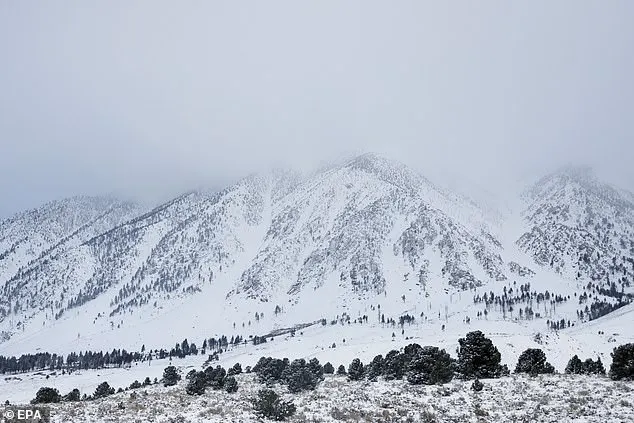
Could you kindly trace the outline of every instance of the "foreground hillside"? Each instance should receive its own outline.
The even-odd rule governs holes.
[[[514,375],[500,379],[486,380],[482,391],[474,392],[470,387],[471,383],[457,380],[442,386],[413,386],[404,381],[348,382],[345,376],[327,375],[325,380],[313,391],[292,395],[285,393],[283,398],[294,402],[298,412],[287,420],[293,422],[523,422],[634,422],[634,387],[631,383],[615,382],[608,379],[588,376],[556,375],[531,377]],[[237,376],[239,390],[235,393],[209,390],[201,396],[190,396],[185,393],[184,382],[168,388],[158,385],[113,395],[105,399],[82,403],[71,403],[53,406],[53,422],[145,422],[168,423],[219,422],[250,422],[261,421],[254,413],[251,401],[262,387],[251,373]]]

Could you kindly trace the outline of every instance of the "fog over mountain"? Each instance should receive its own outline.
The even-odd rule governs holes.
[[[282,162],[309,169],[327,161],[371,151],[405,163],[438,183],[459,184],[465,181],[497,191],[510,181],[541,175],[568,163],[592,165],[602,177],[625,188],[634,186],[632,124],[634,57],[630,54],[634,32],[630,23],[634,10],[630,1],[614,1],[607,5],[591,2],[563,1],[552,4],[493,2],[478,6],[406,1],[397,7],[377,1],[322,2],[311,4],[283,1],[237,5],[213,3],[181,5],[159,0],[117,4],[72,2],[31,5],[20,1],[0,5],[0,174],[0,217],[69,195],[110,193],[157,202],[195,186],[222,187],[246,174]]]

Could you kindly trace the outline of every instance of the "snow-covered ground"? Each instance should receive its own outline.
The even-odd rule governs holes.
[[[393,349],[399,349],[410,343],[440,346],[455,358],[459,338],[473,330],[482,330],[500,350],[503,363],[513,369],[521,352],[528,348],[540,348],[544,350],[550,363],[554,365],[557,371],[563,372],[568,360],[576,353],[582,359],[600,357],[608,370],[611,362],[610,354],[615,346],[634,341],[634,326],[627,323],[634,321],[634,306],[630,305],[595,321],[557,332],[544,330],[543,321],[521,322],[482,320],[472,320],[470,324],[449,321],[442,332],[439,322],[423,324],[405,325],[403,335],[398,325],[394,328],[376,324],[316,325],[297,332],[295,336],[286,335],[277,337],[272,341],[255,346],[250,343],[232,347],[226,352],[221,354],[219,364],[227,368],[238,362],[244,367],[253,366],[261,356],[297,358],[318,358],[322,363],[330,362],[336,367],[341,364],[347,366],[356,356],[366,363],[379,354],[384,355]],[[82,394],[92,394],[99,383],[106,381],[115,388],[125,388],[135,380],[142,381],[147,377],[160,379],[164,368],[170,364],[169,359],[134,364],[129,368],[116,368],[78,371],[69,376],[47,371],[26,374],[6,375],[0,380],[0,402],[8,400],[12,403],[24,403],[33,399],[37,390],[43,386],[55,387],[62,395],[77,387]],[[172,361],[184,374],[192,368],[200,369],[207,356],[198,355]]]
[[[292,400],[297,408],[297,413],[288,420],[292,422],[523,422],[634,422],[634,384],[615,382],[603,377],[559,375],[531,377],[515,375],[495,380],[484,380],[484,390],[476,392],[470,389],[471,382],[456,380],[441,386],[413,386],[404,381],[350,382],[344,376],[326,375],[325,380],[313,391],[291,395],[278,385],[274,388],[286,400]],[[218,422],[250,422],[261,421],[255,415],[251,401],[263,386],[256,381],[253,374],[238,375],[239,391],[233,394],[210,390],[200,396],[190,396],[185,393],[184,380],[175,386],[167,388],[157,385],[113,395],[105,399],[79,403],[55,404],[52,408],[52,422],[155,422],[159,423]]]

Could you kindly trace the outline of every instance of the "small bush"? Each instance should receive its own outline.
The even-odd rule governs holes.
[[[35,399],[33,399],[30,403],[35,404],[56,403],[61,401],[61,397],[58,390],[54,388],[48,387],[42,387],[37,391]]]
[[[482,391],[484,385],[483,384],[480,380],[476,378],[472,384],[471,387],[471,389],[477,392]]]
[[[323,368],[325,374],[333,374],[335,370],[333,365],[329,362],[325,363]]]
[[[296,412],[296,406],[291,402],[281,401],[279,395],[272,390],[268,389],[264,389],[259,391],[256,398],[252,400],[256,415],[278,421],[282,421],[291,416]]]
[[[339,365],[336,374],[339,375],[345,375],[347,374],[346,369],[344,365]]]
[[[108,382],[103,382],[97,387],[93,396],[94,399],[102,398],[106,397],[115,393],[115,389],[109,386]]]
[[[140,382],[137,380],[136,380],[128,387],[131,389],[137,389],[141,387],[142,386]]]
[[[236,393],[238,389],[238,385],[236,380],[234,376],[227,376],[224,383],[224,388],[226,392],[231,393]]]
[[[62,398],[63,401],[71,402],[75,402],[80,400],[80,392],[76,387]]]

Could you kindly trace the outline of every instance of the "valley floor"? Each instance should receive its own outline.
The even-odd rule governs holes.
[[[553,375],[533,377],[515,375],[495,380],[484,380],[484,388],[480,393],[470,390],[471,382],[456,380],[441,386],[413,386],[404,381],[348,382],[345,376],[328,375],[315,391],[289,395],[283,387],[275,386],[275,390],[297,406],[297,413],[287,421],[294,422],[526,422],[634,422],[634,382],[613,382],[608,378],[557,374]],[[250,400],[263,385],[256,382],[254,373],[238,375],[239,391],[233,394],[210,390],[200,396],[186,395],[183,380],[178,385],[167,388],[157,385],[116,394],[104,399],[86,402],[52,405],[52,422],[131,422],[183,423],[194,422],[245,422],[260,421],[254,413]]]

